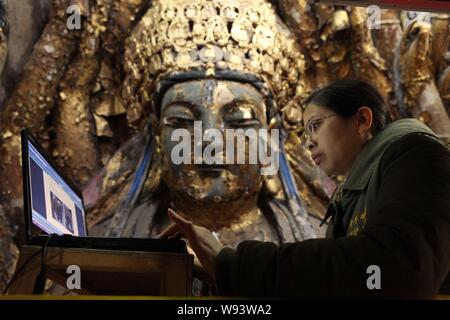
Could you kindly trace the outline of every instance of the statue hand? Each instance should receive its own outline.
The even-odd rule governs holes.
[[[181,235],[188,239],[189,244],[195,253],[203,268],[209,278],[215,280],[215,258],[224,246],[220,243],[208,229],[195,225],[190,221],[185,219],[169,208],[168,212],[169,216],[174,223],[159,234],[157,238],[173,238]]]

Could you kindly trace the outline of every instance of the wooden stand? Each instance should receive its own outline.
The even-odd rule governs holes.
[[[110,295],[135,296],[140,295],[163,296],[191,296],[193,261],[193,256],[185,254],[125,251],[47,247],[45,255],[45,277],[66,288],[68,279],[73,273],[67,273],[67,268],[72,265],[80,267],[81,283],[81,289],[73,289],[74,292],[85,295]],[[35,246],[23,246],[16,269],[16,278],[9,289],[7,294],[32,294],[35,287],[36,281],[41,269],[42,255],[42,248]]]

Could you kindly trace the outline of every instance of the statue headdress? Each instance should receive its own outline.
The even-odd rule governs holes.
[[[292,33],[281,21],[272,5],[264,0],[194,0],[190,1],[176,0],[156,0],[135,28],[126,43],[125,62],[125,69],[127,73],[123,94],[131,108],[148,106],[152,100],[152,94],[158,90],[165,79],[191,73],[194,76],[213,76],[223,78],[258,79],[264,88],[273,98],[276,112],[281,112],[277,106],[283,106],[284,120],[287,127],[294,129],[301,118],[300,100],[304,91],[303,83],[304,59]]]

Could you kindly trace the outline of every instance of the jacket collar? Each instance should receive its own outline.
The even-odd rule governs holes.
[[[417,132],[435,135],[431,129],[418,120],[408,118],[395,121],[385,127],[382,131],[377,134],[364,146],[354,163],[347,178],[343,183],[343,189],[360,191],[365,189],[373,172],[387,147],[394,141],[409,133]]]

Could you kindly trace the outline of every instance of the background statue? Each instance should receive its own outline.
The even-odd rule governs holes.
[[[57,161],[67,176],[81,187],[89,209],[87,217],[91,234],[147,237],[155,234],[167,223],[166,208],[172,205],[214,231],[224,244],[235,245],[244,238],[265,239],[278,242],[301,240],[311,235],[306,217],[318,237],[317,224],[324,215],[326,203],[340,177],[327,177],[313,165],[309,155],[300,148],[302,100],[311,90],[338,78],[360,78],[376,86],[389,101],[392,118],[416,116],[442,136],[449,136],[448,119],[450,89],[448,15],[434,14],[419,18],[394,10],[381,10],[381,29],[368,30],[366,22],[368,15],[366,8],[318,5],[306,0],[254,1],[217,0],[185,2],[179,1],[113,0],[51,0],[46,25],[17,81],[9,86],[1,109],[0,136],[1,205],[0,216],[2,286],[11,275],[19,246],[23,243],[22,184],[20,162],[20,129],[27,126]],[[233,166],[225,168],[171,167],[166,155],[171,145],[167,137],[173,128],[191,125],[192,120],[203,120],[203,124],[211,128],[257,126],[283,129],[283,154],[289,165],[280,175],[263,177],[254,173],[257,168]],[[80,8],[82,26],[81,30],[68,30],[66,10],[72,3]],[[195,112],[185,105],[200,102]],[[407,72],[412,69],[421,71],[421,75]],[[228,110],[229,104],[245,101]],[[277,13],[288,27],[284,26]]]

